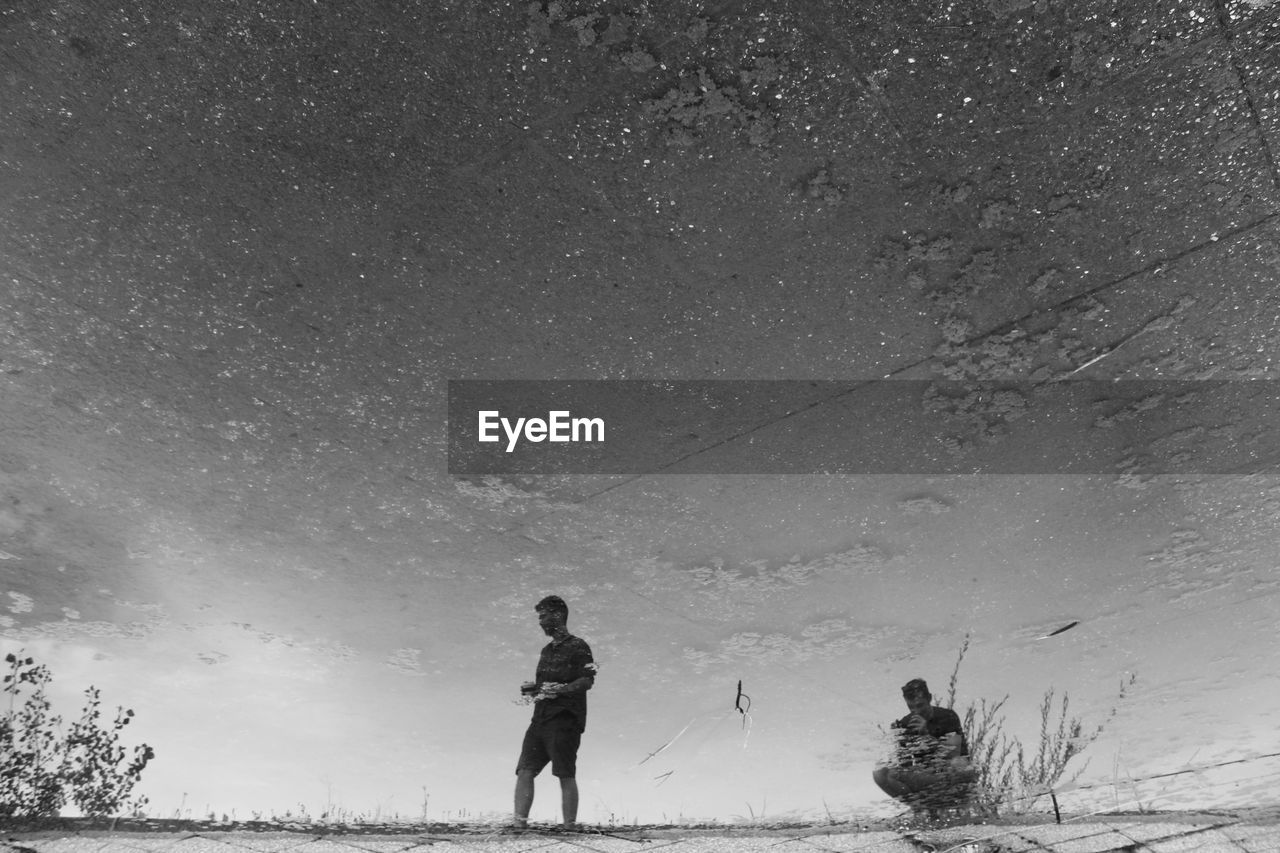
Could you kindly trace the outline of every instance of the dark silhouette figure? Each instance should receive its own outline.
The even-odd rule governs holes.
[[[884,792],[918,810],[927,810],[934,814],[939,809],[964,800],[976,774],[968,758],[968,748],[958,715],[951,709],[934,707],[926,681],[917,678],[908,682],[901,690],[910,713],[890,725],[898,737],[893,763],[874,770],[873,779]]]
[[[535,607],[540,627],[552,640],[542,649],[536,672],[536,681],[522,683],[521,692],[534,698],[534,713],[524,738],[517,766],[514,802],[514,827],[525,828],[533,800],[535,778],[549,762],[553,773],[560,780],[564,828],[575,829],[579,795],[576,780],[576,758],[587,715],[586,691],[593,687],[596,669],[590,648],[585,641],[569,633],[567,626],[568,606],[559,596],[546,596]]]

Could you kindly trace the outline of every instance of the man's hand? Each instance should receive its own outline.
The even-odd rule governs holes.
[[[539,696],[541,698],[553,698],[571,691],[567,690],[568,685],[562,683],[548,682],[541,685]]]
[[[906,721],[906,728],[915,734],[920,735],[926,734],[927,730],[927,721],[919,715],[911,715]]]

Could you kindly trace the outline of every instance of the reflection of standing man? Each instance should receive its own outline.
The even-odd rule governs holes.
[[[967,744],[958,715],[952,709],[935,707],[926,682],[917,678],[908,682],[901,690],[910,713],[890,726],[898,733],[897,759],[893,765],[877,768],[873,774],[873,781],[887,794],[910,803],[917,800],[944,794],[960,785],[973,781],[976,775],[969,762]]]
[[[552,774],[560,779],[563,820],[565,828],[575,827],[579,791],[576,782],[576,758],[587,715],[586,691],[593,686],[596,669],[589,646],[584,640],[570,634],[567,628],[568,607],[562,598],[553,595],[543,598],[535,607],[541,629],[552,639],[541,651],[534,682],[524,682],[521,692],[534,698],[535,704],[532,720],[526,732],[516,770],[517,777],[514,801],[514,826],[525,828],[534,797],[534,779],[548,763],[552,763]]]

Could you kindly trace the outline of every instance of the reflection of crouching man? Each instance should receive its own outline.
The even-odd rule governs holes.
[[[587,715],[586,691],[593,686],[596,669],[589,646],[585,641],[570,634],[566,626],[568,611],[566,603],[559,596],[547,596],[535,606],[541,628],[552,640],[542,650],[536,672],[536,681],[523,683],[521,691],[535,700],[532,720],[526,732],[516,770],[517,777],[514,801],[514,826],[525,828],[534,797],[534,779],[548,763],[552,763],[552,774],[560,779],[563,821],[566,828],[574,828],[579,796],[576,781],[576,758]]]
[[[892,724],[898,735],[895,764],[875,769],[873,779],[884,792],[911,805],[932,809],[962,797],[965,786],[977,777],[969,761],[967,744],[958,715],[952,709],[933,707],[926,681],[914,678],[903,687],[902,692],[910,713]]]

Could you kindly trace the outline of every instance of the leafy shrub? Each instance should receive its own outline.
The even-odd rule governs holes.
[[[131,755],[119,742],[119,734],[131,721],[135,712],[119,707],[111,724],[103,725],[99,691],[91,685],[85,692],[86,704],[79,719],[64,732],[61,717],[53,713],[46,689],[52,679],[49,669],[20,654],[7,654],[8,673],[3,678],[3,692],[9,696],[8,708],[0,719],[0,817],[54,817],[69,800],[87,816],[106,816],[125,810],[139,811],[146,802],[145,796],[130,800],[131,791],[155,753],[146,743],[133,749]]]

